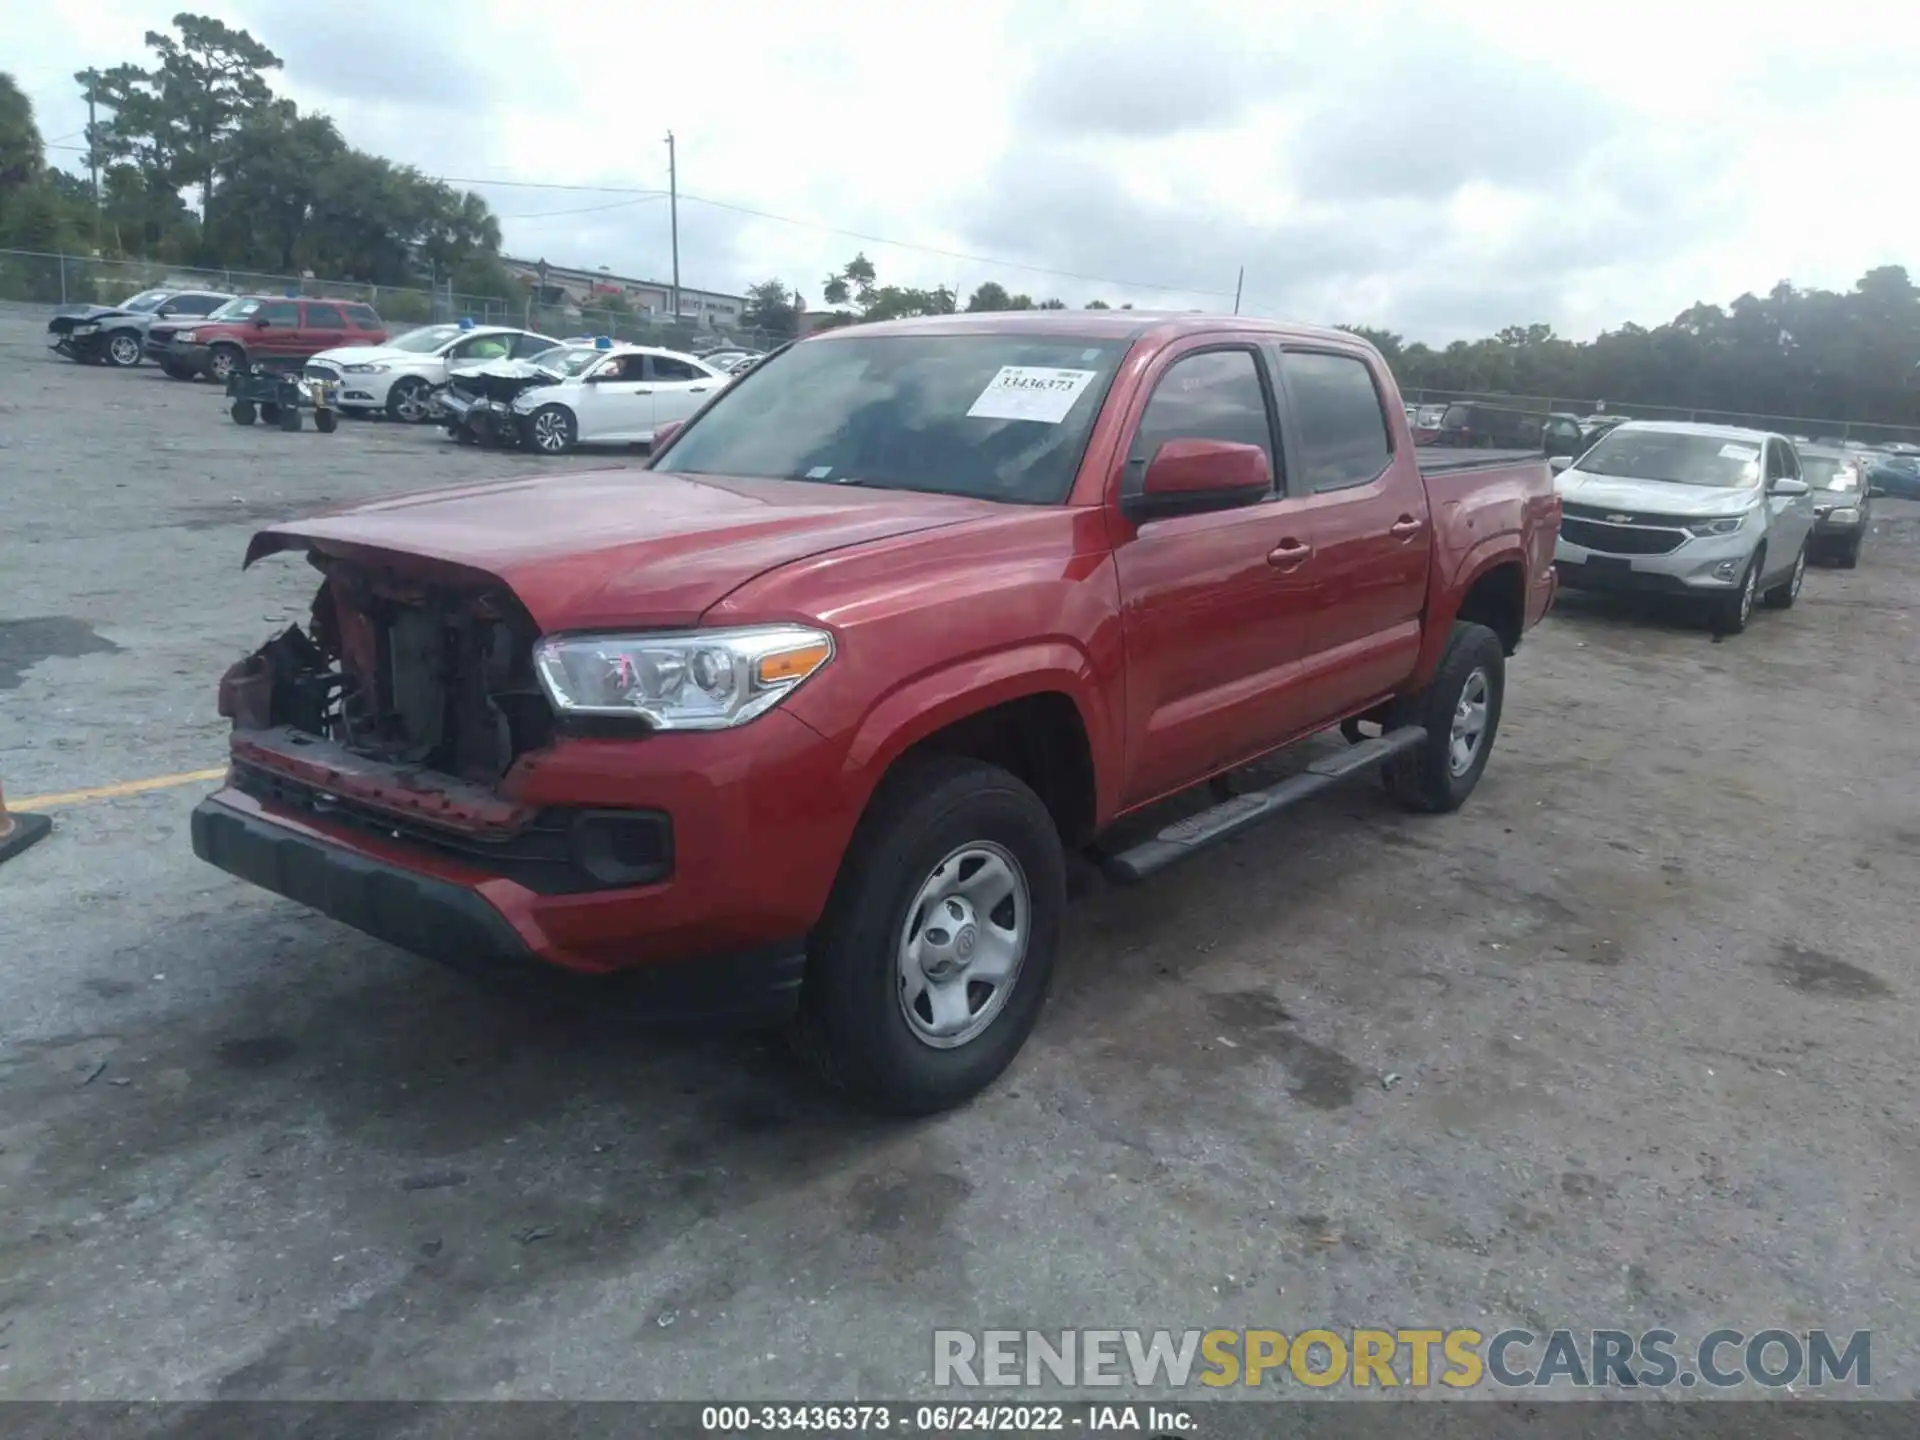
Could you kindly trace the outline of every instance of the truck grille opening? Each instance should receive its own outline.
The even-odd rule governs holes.
[[[1687,538],[1686,531],[1635,524],[1620,524],[1583,518],[1563,513],[1561,535],[1570,542],[1603,553],[1622,555],[1649,555],[1666,554],[1678,548]]]
[[[536,628],[510,593],[442,587],[315,557],[327,577],[314,600],[309,628],[292,627],[234,667],[221,682],[221,709],[240,729],[287,725],[335,742],[356,754],[490,784],[504,775],[518,757],[551,744],[556,720],[531,667]]]

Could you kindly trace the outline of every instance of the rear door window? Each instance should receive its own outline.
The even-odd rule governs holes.
[[[1315,493],[1367,484],[1384,472],[1392,458],[1392,445],[1381,399],[1370,367],[1358,357],[1320,352],[1288,351],[1282,361],[1302,482],[1306,489]]]
[[[320,329],[344,329],[347,325],[340,309],[336,304],[311,303],[306,304],[306,323],[309,328]]]
[[[559,342],[547,337],[531,334],[521,334],[513,345],[513,358],[530,358],[558,346]]]
[[[351,304],[345,307],[346,313],[353,327],[365,331],[380,331],[385,329],[383,321],[371,307],[363,304]]]

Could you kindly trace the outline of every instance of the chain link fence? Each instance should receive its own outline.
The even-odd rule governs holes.
[[[701,354],[724,345],[769,350],[785,339],[756,329],[716,329],[625,310],[594,310],[464,294],[447,287],[415,288],[237,270],[197,268],[154,261],[123,260],[0,249],[0,301],[50,304],[115,304],[142,290],[158,288],[201,289],[237,294],[299,295],[313,298],[361,301],[372,305],[389,324],[398,328],[470,318],[477,324],[511,325],[562,338],[587,334]]]
[[[1599,413],[1631,419],[1676,421],[1734,426],[1773,431],[1809,441],[1838,443],[1849,441],[1869,444],[1920,443],[1920,426],[1887,425],[1814,417],[1758,414],[1724,410],[1668,406],[1562,396],[1536,396],[1412,387],[1403,391],[1403,401],[1418,408],[1460,402],[1500,408],[1542,420],[1549,414],[1570,414],[1582,420]]]

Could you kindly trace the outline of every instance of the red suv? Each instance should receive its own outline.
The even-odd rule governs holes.
[[[300,362],[321,351],[348,345],[382,345],[388,338],[387,327],[371,306],[364,303],[318,299],[252,296],[232,300],[206,320],[175,330],[160,363],[165,373],[176,379],[191,379],[204,375],[222,383],[235,368],[265,361]]]

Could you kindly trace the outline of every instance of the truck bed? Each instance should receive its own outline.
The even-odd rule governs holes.
[[[1539,450],[1459,448],[1454,447],[1424,446],[1415,448],[1418,465],[1423,476],[1507,464],[1530,460],[1545,461],[1544,452]]]

